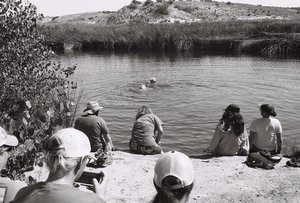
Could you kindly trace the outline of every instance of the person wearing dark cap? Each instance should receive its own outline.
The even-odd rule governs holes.
[[[100,106],[98,102],[94,101],[87,103],[87,107],[84,111],[84,114],[80,117],[75,120],[75,123],[74,128],[79,130],[85,133],[88,137],[90,141],[91,145],[91,152],[95,152],[99,149],[106,150],[108,144],[113,149],[113,145],[112,140],[109,133],[109,130],[103,118],[99,117],[99,113],[101,109],[103,109],[104,108]]]
[[[182,153],[177,151],[171,151],[162,155],[157,161],[155,165],[153,182],[155,187],[157,191],[157,194],[151,203],[183,203],[188,202],[189,196],[193,188],[195,177],[194,172],[194,168],[192,162],[189,157]]]
[[[214,134],[207,151],[219,155],[224,155],[228,156],[235,155],[247,155],[249,150],[249,143],[248,136],[242,115],[240,113],[240,109],[238,105],[234,104],[230,104],[225,110],[215,129]]]
[[[40,182],[21,189],[17,194],[13,202],[16,203],[80,203],[102,203],[106,201],[103,198],[105,190],[105,185],[106,181],[99,184],[96,179],[93,179],[94,188],[94,192],[85,192],[73,186],[74,182],[80,177],[83,172],[86,165],[91,159],[89,155],[91,149],[88,137],[82,132],[73,128],[66,128],[57,131],[53,136],[44,141],[43,146],[45,157],[45,162],[49,170],[49,174],[47,180],[44,182]]]
[[[254,119],[250,126],[250,152],[267,151],[271,153],[272,154],[279,154],[281,153],[282,143],[282,128],[281,124],[279,120],[275,118],[277,114],[276,114],[274,106],[272,104],[266,103],[267,104],[262,104],[259,106],[260,112],[262,117],[260,118]]]
[[[25,182],[14,180],[12,180],[8,178],[0,177],[0,202],[6,203],[11,202],[14,198],[19,189],[20,189],[26,186]],[[6,167],[7,161],[9,157],[9,154],[12,148],[18,145],[18,141],[16,137],[12,135],[7,134],[7,133],[0,125],[0,171]]]

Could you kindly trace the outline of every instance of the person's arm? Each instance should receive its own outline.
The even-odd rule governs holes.
[[[278,120],[278,123],[276,128],[276,132],[277,148],[276,153],[280,154],[282,149],[282,127],[280,122]]]
[[[209,146],[208,148],[208,152],[215,153],[215,151],[220,141],[221,135],[220,125],[219,123],[215,129],[215,131]]]
[[[94,193],[96,193],[100,200],[100,202],[98,203],[103,203],[107,202],[105,200],[106,187],[107,181],[107,179],[104,175],[103,180],[101,183],[101,185],[94,177],[93,181],[94,187]]]
[[[257,133],[253,131],[250,130],[249,143],[250,149],[250,151],[253,146],[255,138],[257,135]]]
[[[101,132],[104,139],[106,146],[109,142],[112,148],[113,150],[114,148],[114,147],[111,137],[109,133],[109,130],[107,126],[105,121],[103,119],[101,122]]]
[[[156,133],[155,137],[155,141],[158,145],[159,144],[163,134],[163,126],[164,124],[158,116],[154,115],[154,120],[155,130],[154,134]]]
[[[162,137],[163,133],[163,129],[162,125],[160,125],[157,130],[156,144],[157,143],[158,145]]]
[[[279,154],[281,153],[282,145],[282,133],[276,133],[277,143],[277,148],[276,153]]]
[[[241,142],[240,147],[238,153],[238,155],[248,155],[249,153],[249,137],[246,129],[246,125],[244,128],[244,131],[242,135],[241,136]]]

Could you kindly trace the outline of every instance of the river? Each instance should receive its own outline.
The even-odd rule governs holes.
[[[252,120],[260,116],[257,104],[265,102],[270,102],[274,104],[279,119],[283,128],[284,145],[291,145],[300,144],[300,59],[294,58],[270,58],[235,55],[203,55],[199,53],[179,54],[169,54],[153,52],[125,53],[85,53],[67,52],[57,56],[56,60],[58,60],[65,66],[76,64],[78,67],[72,79],[78,83],[79,89],[83,88],[84,102],[78,111],[81,113],[87,101],[96,100],[105,108],[100,113],[107,123],[115,146],[119,149],[127,149],[136,112],[141,105],[148,105],[165,123],[162,141],[162,147],[167,151],[172,149],[181,151],[191,155],[199,154],[208,146],[216,125],[227,105],[231,103],[238,104],[246,122],[248,131]],[[157,87],[141,90],[140,85],[147,83],[152,76],[157,79]]]

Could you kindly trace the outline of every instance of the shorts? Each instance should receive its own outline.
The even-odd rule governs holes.
[[[131,151],[139,154],[149,155],[156,154],[161,154],[162,152],[162,148],[158,144],[151,146],[146,146],[138,145],[138,143],[134,140],[130,140],[129,147]]]

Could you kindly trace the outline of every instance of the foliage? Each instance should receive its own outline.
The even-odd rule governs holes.
[[[268,55],[282,53],[289,51],[286,53],[299,53],[300,35],[300,23],[296,21],[267,20],[263,21],[239,21],[220,22],[206,22],[185,24],[181,23],[171,24],[141,24],[119,25],[110,26],[67,24],[44,26],[40,28],[47,37],[50,43],[66,42],[73,44],[81,44],[83,50],[142,50],[146,49],[157,50],[175,50],[179,51],[200,50],[228,50],[235,51],[239,48],[246,53],[262,53]],[[264,40],[254,44],[253,49],[248,49],[249,46],[239,46],[239,44],[243,45],[242,41],[251,39],[252,40],[267,39],[268,43]],[[281,33],[279,37],[276,37],[277,33]],[[269,47],[273,44],[278,46]],[[269,35],[262,34],[269,33]]]
[[[136,0],[132,0],[131,4],[132,3],[133,4],[137,4],[135,5],[141,4],[141,1]]]
[[[36,8],[32,4],[18,0],[2,0],[0,9],[0,66],[1,70],[0,77],[0,125],[4,127],[9,133],[13,133],[18,139],[20,144],[14,151],[8,162],[6,170],[2,171],[2,175],[8,176],[14,179],[21,178],[23,173],[27,170],[31,170],[35,163],[38,156],[39,148],[41,142],[46,136],[51,135],[56,126],[71,126],[76,108],[76,91],[77,87],[76,83],[69,81],[70,76],[74,73],[76,66],[70,67],[63,67],[58,63],[51,62],[51,58],[55,54],[45,46],[45,38],[39,32],[37,28],[37,21],[43,17],[36,13]]]
[[[127,8],[133,10],[137,8],[138,7],[137,4],[131,3],[131,4],[127,6]]]
[[[196,9],[190,6],[177,5],[173,8],[178,8],[176,9],[184,11],[188,13],[191,13]]]
[[[161,5],[156,5],[155,9],[154,7],[154,12],[158,14],[167,15],[169,14],[168,7],[169,9],[169,4],[159,4]]]
[[[146,0],[143,5],[143,6],[152,5],[154,2],[151,0]]]

